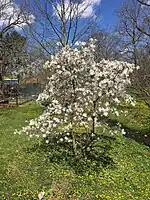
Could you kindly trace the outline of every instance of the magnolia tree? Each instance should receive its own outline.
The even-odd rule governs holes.
[[[132,98],[126,94],[126,86],[130,84],[130,73],[134,72],[135,66],[126,62],[103,60],[98,63],[94,61],[95,40],[91,39],[88,44],[79,42],[76,46],[76,48],[71,48],[67,46],[60,50],[56,55],[51,57],[51,61],[47,61],[43,67],[49,70],[51,75],[48,79],[48,82],[43,92],[39,95],[38,100],[41,104],[46,102],[47,106],[43,114],[42,114],[37,118],[30,121],[28,126],[25,127],[17,133],[24,133],[31,137],[35,136],[45,138],[46,143],[53,143],[61,145],[69,145],[75,154],[90,151],[94,142],[99,139],[99,128],[101,125],[100,117],[107,116],[109,112],[113,112],[118,115],[115,105],[119,103],[122,98],[129,102],[132,102]]]

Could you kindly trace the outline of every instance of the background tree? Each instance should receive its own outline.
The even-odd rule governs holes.
[[[46,82],[47,78],[47,71],[43,69],[43,66],[44,64],[49,58],[42,47],[39,45],[32,45],[32,46],[29,50],[28,55],[29,53],[29,59],[28,63],[29,73],[28,75],[33,78],[36,77],[34,78],[39,78],[43,83]]]
[[[128,0],[122,2],[122,6],[117,12],[118,16],[120,20],[118,28],[118,32],[119,32],[122,38],[123,43],[122,50],[122,56],[124,55],[126,59],[130,61],[134,61],[134,64],[137,65],[137,49],[141,42],[143,42],[143,34],[137,30],[135,22],[140,17],[141,5],[135,0]]]
[[[24,42],[22,41],[25,39],[15,32],[10,34],[10,32],[20,29],[27,25],[27,23],[29,24],[33,23],[34,19],[34,16],[24,10],[24,8],[23,4],[19,6],[15,4],[16,3],[12,0],[0,0],[0,72],[2,77],[4,76],[3,71],[4,73],[9,70],[8,69],[8,67],[12,67],[13,63],[10,65],[10,60],[11,59],[15,60],[16,56],[14,58],[14,53],[15,55],[17,50],[18,53],[20,51],[22,46]],[[18,43],[20,43],[17,46],[17,39],[19,39]],[[14,49],[13,45],[16,47],[16,50]],[[8,60],[8,53],[9,55],[9,62]],[[13,55],[10,54],[10,50],[11,52]],[[9,71],[12,71],[11,68]],[[11,46],[10,48],[9,50],[9,46]],[[9,65],[7,65],[8,63],[9,63]]]
[[[28,22],[30,24],[34,22],[34,16],[31,14],[25,11],[25,8],[23,3],[19,6],[12,0],[0,0],[0,39],[2,39],[4,34],[11,30],[12,29],[20,29],[27,25]]]
[[[77,1],[71,0],[60,0],[56,1],[50,0],[37,0],[28,2],[32,12],[35,16],[36,21],[35,26],[30,26],[31,33],[34,39],[44,48],[47,53],[51,53],[55,52],[56,45],[57,41],[62,47],[68,44],[72,45],[86,35],[91,28],[96,22],[97,18],[98,20],[97,14],[95,11],[95,5],[98,5],[100,2],[100,0],[86,0],[82,1],[82,0]]]
[[[137,71],[132,78],[132,90],[131,90],[134,96],[135,94],[136,98],[144,101],[146,105],[150,107],[150,46],[145,46],[138,49],[138,58],[139,56],[138,62],[140,66],[140,70]]]
[[[115,31],[101,30],[99,30],[91,34],[91,37],[95,39],[96,39],[96,51],[95,53],[97,61],[99,61],[103,59],[118,60],[119,60],[121,56],[120,51],[121,38],[120,38],[119,34]]]
[[[141,10],[141,15],[142,15],[141,19],[137,20],[139,19],[135,20],[136,27],[138,30],[139,31],[146,35],[147,36],[149,36],[150,38],[150,2],[147,0],[148,1],[142,0],[137,0],[141,5],[142,9]]]
[[[147,104],[148,105],[150,101],[150,93],[149,79],[150,75],[149,52],[150,36],[149,38],[148,30],[150,26],[149,15],[149,11],[147,3],[144,5],[146,1],[143,1],[132,0],[128,1],[123,1],[122,6],[118,11],[118,15],[120,20],[118,31],[120,34],[122,38],[122,58],[127,60],[131,62],[134,60],[134,64],[136,65],[140,65],[140,70],[135,73],[132,77],[132,89],[131,91],[139,98],[144,100]]]
[[[13,77],[11,76],[17,77],[17,74],[23,75],[24,71],[25,71],[24,68],[26,67],[27,63],[27,51],[26,42],[26,38],[17,32],[15,31],[13,31],[13,32],[5,34],[5,35],[3,38],[3,45],[1,48],[2,52],[2,56],[4,60],[2,71],[3,76],[8,76]]]

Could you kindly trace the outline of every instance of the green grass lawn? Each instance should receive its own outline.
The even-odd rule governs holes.
[[[119,107],[118,108],[119,112],[120,110],[129,112],[126,115],[126,116],[123,114],[121,114],[117,117],[113,115],[110,118],[114,120],[116,120],[122,124],[126,127],[134,131],[135,131],[150,135],[150,110],[148,106],[147,106],[142,102],[137,102],[135,107],[129,106],[124,105]]]
[[[42,108],[38,105],[34,103],[29,103],[16,108],[8,108],[0,110],[0,199],[23,200],[32,200],[37,199],[38,192],[45,191],[45,199],[58,199],[66,200],[71,199],[78,200],[93,200],[97,199],[102,200],[150,200],[150,152],[148,147],[138,143],[133,140],[118,136],[116,140],[112,143],[109,155],[113,160],[113,164],[105,167],[100,166],[98,171],[92,171],[85,166],[84,173],[77,173],[63,154],[60,154],[59,163],[56,158],[53,149],[49,148],[49,150],[41,150],[41,142],[35,138],[28,139],[28,137],[24,135],[14,135],[13,133],[16,128],[18,129],[25,125],[25,121],[37,116],[42,112]],[[134,111],[126,118],[119,118],[125,123],[139,130],[148,130],[148,118],[149,116],[147,108],[139,106],[139,110],[142,114],[136,115],[133,120]],[[142,110],[146,108],[146,112]]]

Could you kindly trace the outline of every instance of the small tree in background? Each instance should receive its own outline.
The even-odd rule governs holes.
[[[5,68],[8,68],[7,62],[8,60],[8,56],[5,55],[9,54],[10,55],[10,59],[13,59],[16,53],[17,55],[20,50],[21,50],[21,54],[23,50],[24,50],[25,38],[15,31],[23,29],[23,27],[27,26],[27,24],[32,24],[34,21],[34,16],[28,12],[26,12],[23,4],[19,6],[12,0],[0,0],[0,72],[2,76],[4,76],[3,72],[5,72]],[[16,40],[18,40],[18,44],[17,45]],[[9,51],[10,49],[11,51],[11,52]],[[13,62],[15,60],[14,58]]]
[[[26,47],[26,38],[20,34],[15,31],[8,33],[3,37],[3,42],[1,47],[2,55],[3,61],[4,59],[3,67],[1,70],[3,76],[7,76],[11,77],[13,76],[16,78],[19,73],[20,75],[24,72],[27,64],[28,57]]]
[[[95,142],[99,140],[99,127],[101,126],[104,132],[104,127],[99,119],[103,116],[107,116],[111,112],[118,114],[116,110],[115,105],[119,103],[122,98],[131,103],[132,98],[126,94],[126,87],[130,82],[129,74],[135,69],[135,65],[124,62],[116,61],[103,60],[98,63],[94,61],[95,40],[91,39],[88,44],[79,42],[75,44],[80,46],[77,48],[70,48],[69,46],[65,46],[59,53],[51,57],[51,62],[47,61],[43,67],[51,71],[52,76],[48,77],[48,82],[45,89],[42,94],[39,95],[38,100],[41,103],[46,103],[47,107],[43,114],[37,118],[30,121],[28,126],[24,127],[19,133],[24,133],[31,137],[33,136],[45,138],[46,143],[53,143],[57,145],[69,146],[73,151],[75,155],[86,155],[92,149]]]

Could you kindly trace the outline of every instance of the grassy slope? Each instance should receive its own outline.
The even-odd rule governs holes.
[[[30,140],[25,136],[21,135],[13,135],[13,131],[25,124],[25,120],[30,119],[39,115],[41,110],[37,104],[27,104],[17,108],[1,109],[0,112],[0,196],[4,193],[8,200],[10,195],[14,195],[13,200],[17,199],[21,200],[26,199],[32,199],[27,197],[25,193],[33,192],[33,196],[37,197],[37,192],[43,189],[47,191],[51,188],[50,192],[55,192],[55,199],[69,199],[68,193],[77,196],[82,200],[87,199],[95,200],[93,199],[128,200],[146,200],[150,199],[150,152],[146,147],[137,143],[132,140],[119,137],[117,139],[113,144],[110,156],[112,157],[115,163],[114,167],[101,168],[98,175],[95,171],[89,175],[88,172],[83,175],[76,174],[66,162],[66,165],[62,158],[62,162],[56,163],[50,161],[48,155],[52,152],[40,152],[35,149],[33,150],[34,145],[40,143],[35,138]],[[21,191],[26,191],[23,195],[16,194]],[[67,197],[59,198],[57,196],[63,196],[64,192]]]
[[[124,114],[119,115],[119,117],[113,116],[111,116],[111,120],[112,119],[116,120],[122,124],[126,127],[136,132],[136,130],[139,134],[140,132],[144,134],[150,135],[150,109],[142,102],[138,102],[135,107],[129,106],[128,107],[124,105],[124,106],[118,108],[118,110],[128,111],[126,112],[128,112],[125,118]]]

